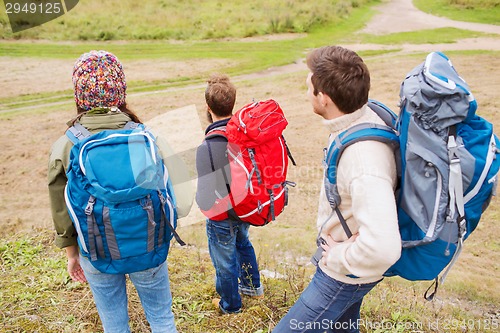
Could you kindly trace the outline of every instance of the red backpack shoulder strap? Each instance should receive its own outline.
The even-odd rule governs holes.
[[[205,136],[205,140],[208,139],[219,136],[227,139],[226,131],[226,127],[225,125],[223,126],[216,127],[210,130]]]

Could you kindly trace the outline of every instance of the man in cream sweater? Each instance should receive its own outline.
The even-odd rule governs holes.
[[[321,246],[322,255],[313,279],[296,303],[278,324],[273,332],[359,332],[360,309],[363,298],[383,277],[384,272],[399,259],[401,252],[401,242],[397,220],[397,213],[394,191],[397,176],[393,149],[384,143],[373,141],[361,141],[346,148],[339,162],[337,173],[337,185],[341,199],[340,210],[354,236],[348,238],[327,199],[323,185],[320,193],[317,223],[319,235],[324,240]],[[364,123],[385,124],[367,105],[370,85],[370,75],[367,67],[356,53],[338,46],[327,46],[312,51],[307,58],[307,64],[310,70],[306,81],[308,89],[307,94],[315,113],[323,118],[323,122],[331,134],[329,144],[340,133],[357,124]]]

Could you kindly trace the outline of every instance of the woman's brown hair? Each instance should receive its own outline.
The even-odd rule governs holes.
[[[138,123],[142,123],[142,122],[138,116],[129,108],[126,102],[125,103],[118,107],[121,112],[129,116],[132,121]],[[85,110],[79,107],[77,107],[77,116],[71,120],[68,124],[69,127],[73,126],[80,118],[88,112],[88,111]]]

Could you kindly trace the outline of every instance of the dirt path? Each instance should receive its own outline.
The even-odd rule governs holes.
[[[500,26],[485,24],[457,21],[428,14],[419,10],[413,5],[412,0],[390,0],[374,8],[378,12],[366,26],[359,32],[380,35],[394,33],[449,27],[500,35]],[[489,50],[500,51],[500,36],[496,37],[488,37],[472,38],[459,40],[455,43],[429,44],[407,44],[397,45],[363,44],[344,45],[356,51],[369,50],[379,50],[401,48],[401,52],[405,53],[414,52],[448,51],[469,50]]]
[[[446,27],[451,27],[487,33],[500,34],[500,26],[484,24],[456,21],[447,18],[434,16],[423,12],[419,10],[413,5],[412,0],[389,0],[375,9],[379,11],[361,32],[375,34],[385,34],[411,31],[427,29],[432,29]]]

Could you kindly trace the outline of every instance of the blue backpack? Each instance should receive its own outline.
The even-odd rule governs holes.
[[[369,105],[385,122],[387,126],[372,124],[359,124],[338,135],[329,148],[326,157],[325,186],[328,199],[332,208],[337,214],[349,238],[351,233],[338,207],[341,199],[336,186],[336,171],[341,154],[346,147],[362,140],[376,140],[390,144],[395,148],[399,179],[396,195],[399,227],[402,240],[402,254],[399,260],[386,272],[384,276],[400,276],[409,280],[435,280],[434,292],[429,296],[425,294],[426,299],[433,299],[439,283],[443,283],[446,275],[462,250],[463,242],[476,228],[481,216],[495,192],[500,164],[499,140],[494,134],[492,124],[476,114],[477,104],[466,83],[458,74],[447,57],[438,51],[428,54],[425,62],[413,69],[402,83],[400,93],[400,113],[398,117],[382,103],[370,100]],[[448,266],[439,281],[438,275]]]
[[[66,134],[74,144],[70,153],[70,161],[67,173],[68,182],[65,191],[65,199],[69,214],[77,231],[80,251],[100,272],[112,274],[122,274],[135,272],[158,266],[166,260],[172,235],[181,245],[185,245],[175,231],[177,220],[176,206],[173,188],[153,135],[141,124],[130,122],[121,130],[105,130],[92,135],[88,130],[78,123],[67,130]]]

